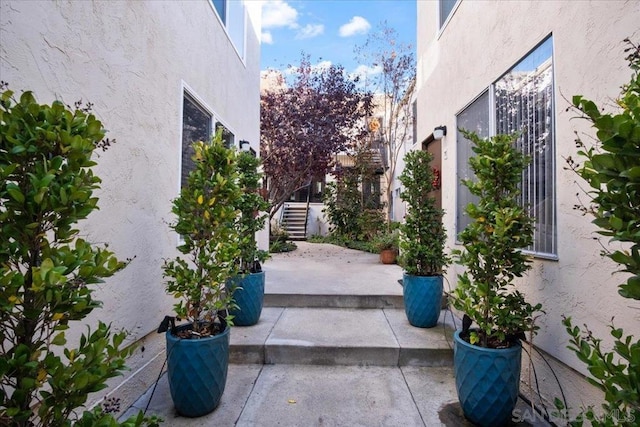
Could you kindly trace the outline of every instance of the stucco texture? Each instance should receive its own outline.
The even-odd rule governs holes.
[[[574,131],[582,133],[587,142],[594,133],[584,120],[572,120],[577,113],[566,110],[573,95],[581,94],[610,110],[622,84],[628,82],[631,73],[624,59],[624,39],[628,37],[639,43],[640,2],[634,1],[463,1],[459,2],[445,27],[439,31],[438,2],[418,2],[418,119],[418,141],[424,140],[437,125],[446,125],[450,131],[443,140],[442,155],[443,204],[450,248],[458,247],[455,240],[456,202],[456,115],[537,45],[549,35],[553,36],[556,204],[558,245],[557,260],[536,259],[532,271],[517,283],[532,303],[541,302],[546,313],[537,320],[540,330],[534,342],[549,355],[573,369],[585,374],[585,368],[567,347],[569,337],[561,324],[562,316],[571,316],[575,325],[587,324],[593,333],[609,342],[608,325],[614,315],[616,326],[625,328],[625,332],[637,335],[640,313],[638,302],[624,299],[617,294],[617,285],[625,280],[624,274],[611,274],[618,268],[613,262],[600,256],[601,245],[593,239],[596,228],[589,217],[572,208],[579,202],[576,196],[585,186],[575,174],[564,169],[564,158],[576,155]],[[599,398],[586,386],[585,392],[572,395],[580,402],[589,403]],[[463,270],[458,266],[452,266],[447,273],[448,281],[455,287],[457,274]],[[555,388],[545,393],[552,398],[560,394]]]
[[[235,134],[235,141],[249,140],[257,152],[259,140],[259,6],[247,4],[245,59],[240,58],[209,1],[170,2],[166,1],[2,1],[0,5],[0,80],[8,82],[13,91],[32,90],[40,103],[48,103],[58,98],[70,106],[78,100],[93,103],[93,112],[108,130],[107,137],[117,140],[107,152],[98,152],[96,172],[103,180],[98,196],[100,209],[80,225],[81,235],[94,244],[107,244],[121,258],[132,258],[130,265],[98,288],[97,298],[105,304],[86,321],[93,325],[100,319],[113,322],[113,329],[127,329],[131,343],[154,332],[164,315],[172,312],[172,299],[165,294],[161,267],[164,259],[175,256],[178,236],[167,227],[174,219],[171,213],[171,200],[178,196],[180,184],[182,109],[183,92],[186,88]],[[148,354],[133,363],[142,365],[155,355]],[[82,333],[84,326],[80,325],[73,331]],[[154,345],[155,352],[163,351]]]

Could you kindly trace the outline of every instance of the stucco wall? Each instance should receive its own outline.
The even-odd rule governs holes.
[[[586,217],[573,209],[579,189],[576,175],[563,169],[565,156],[575,155],[574,131],[592,133],[583,121],[570,119],[576,114],[565,110],[572,95],[582,94],[599,104],[611,107],[621,84],[628,81],[631,74],[624,59],[622,40],[627,37],[640,42],[640,3],[633,1],[478,1],[461,0],[443,31],[438,31],[438,2],[418,2],[418,140],[423,140],[437,125],[445,124],[450,131],[443,140],[442,162],[443,204],[450,248],[455,248],[456,186],[456,114],[472,101],[548,35],[553,34],[557,203],[558,260],[536,259],[533,269],[520,284],[531,302],[541,302],[546,313],[537,322],[541,328],[535,342],[541,349],[579,372],[586,373],[584,367],[567,347],[568,336],[561,324],[561,316],[571,316],[576,325],[587,324],[596,336],[608,338],[608,322],[615,316],[616,325],[637,336],[640,312],[638,303],[617,296],[617,284],[625,280],[623,275],[611,275],[616,267],[611,261],[600,257],[601,246],[593,240],[595,228]],[[584,382],[584,388],[573,388],[574,403],[596,403],[599,398]],[[449,282],[455,284],[460,267],[452,266],[447,273]],[[571,369],[559,369],[566,383],[573,382]],[[559,390],[549,388],[544,392],[551,398],[559,396]],[[546,372],[545,379],[552,379]]]
[[[164,259],[176,255],[177,235],[169,230],[168,223],[172,221],[171,202],[178,195],[180,183],[181,132],[183,90],[187,86],[235,135],[235,141],[248,140],[257,151],[259,140],[259,62],[260,4],[247,2],[246,60],[240,59],[208,0],[183,2],[163,1],[2,1],[0,5],[0,80],[8,82],[14,91],[32,90],[41,104],[59,99],[70,105],[80,99],[94,103],[94,112],[108,130],[108,137],[118,141],[107,152],[99,154],[96,172],[103,180],[98,211],[81,225],[81,234],[93,243],[107,243],[120,258],[135,258],[127,268],[101,286],[96,295],[105,305],[87,320],[93,324],[99,319],[112,321],[114,329],[128,329],[132,343],[146,336],[146,342],[158,341],[154,331],[165,314],[172,313],[172,299],[165,295],[161,267]],[[133,361],[132,372],[149,361],[165,347],[156,343],[146,345],[147,350]],[[265,247],[268,238],[262,233],[260,240]]]

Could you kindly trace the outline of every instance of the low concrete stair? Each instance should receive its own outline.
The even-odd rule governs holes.
[[[308,210],[306,204],[285,204],[283,207],[283,212],[281,220],[283,229],[287,232],[291,240],[307,240],[307,235],[306,230]]]
[[[412,327],[407,321],[400,295],[277,294],[265,294],[265,305],[259,323],[250,327],[233,327],[231,337],[230,362],[238,364],[348,365],[359,366],[452,366],[452,341],[453,327],[445,322],[446,311],[442,312],[438,326],[428,329]]]

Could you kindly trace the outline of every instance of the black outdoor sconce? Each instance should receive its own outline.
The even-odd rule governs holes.
[[[240,140],[239,143],[240,151],[249,152],[255,157],[257,153],[256,152],[250,145],[250,142],[245,140]]]
[[[439,126],[435,128],[433,132],[433,139],[435,140],[439,140],[446,136],[447,132],[447,127],[445,126]]]

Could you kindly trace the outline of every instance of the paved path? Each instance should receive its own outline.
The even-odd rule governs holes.
[[[298,249],[292,253],[276,254],[265,263],[266,279],[265,307],[258,325],[250,327],[233,327],[231,333],[231,360],[226,387],[220,406],[211,414],[195,419],[185,418],[175,414],[165,375],[161,379],[154,393],[150,388],[127,412],[132,413],[149,405],[148,411],[162,416],[167,426],[458,426],[470,425],[462,418],[455,390],[450,342],[452,328],[443,311],[438,327],[430,329],[413,328],[407,321],[402,306],[401,269],[396,265],[381,265],[376,255],[325,244],[298,243]]]

